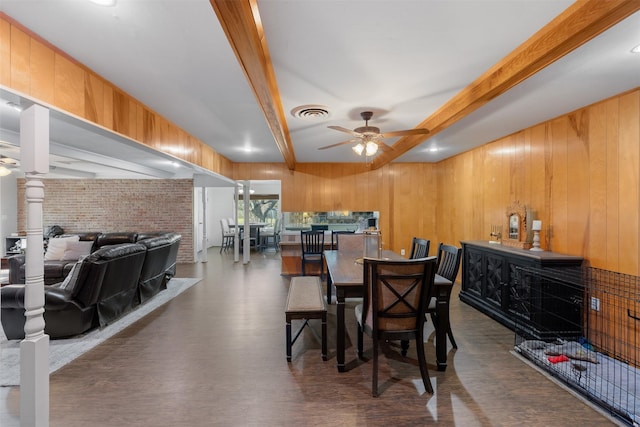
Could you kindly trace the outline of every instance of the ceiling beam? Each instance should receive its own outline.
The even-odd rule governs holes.
[[[209,0],[212,6],[259,103],[273,136],[286,164],[291,171],[295,168],[296,160],[275,76],[257,5],[257,0]]]
[[[422,143],[523,81],[631,15],[640,9],[640,0],[580,0],[573,4],[517,48],[456,95],[416,127],[429,129],[430,133],[426,135],[414,135],[401,138],[393,145],[393,149],[382,153],[372,161],[371,168],[375,169],[381,167]]]

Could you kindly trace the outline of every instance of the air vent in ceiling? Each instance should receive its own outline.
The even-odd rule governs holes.
[[[324,119],[329,117],[330,115],[328,108],[324,106],[320,105],[303,105],[295,108],[290,112],[294,117],[302,119]]]

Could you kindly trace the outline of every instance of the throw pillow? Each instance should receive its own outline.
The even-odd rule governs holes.
[[[90,254],[93,245],[93,241],[79,241],[75,242],[67,242],[66,248],[63,255],[62,260],[77,260],[81,258]]]
[[[45,261],[55,261],[62,260],[68,242],[79,242],[79,235],[65,237],[49,239],[46,252],[44,258]]]

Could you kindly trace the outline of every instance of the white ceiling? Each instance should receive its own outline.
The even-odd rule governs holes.
[[[258,0],[259,10],[297,162],[361,162],[348,145],[321,151],[317,148],[349,139],[348,135],[326,128],[335,125],[352,129],[364,125],[359,115],[364,109],[375,112],[370,124],[381,128],[382,132],[413,128],[570,5],[568,0]],[[97,6],[85,0],[1,0],[0,10],[207,144],[234,162],[283,162],[261,110],[208,0],[119,0],[114,8]],[[636,13],[596,38],[395,160],[434,162],[613,95],[640,86],[640,56],[630,53],[631,48],[640,43],[640,13]],[[99,151],[101,138],[112,138],[108,133],[58,116],[59,128],[52,127],[52,139],[58,144],[93,152]],[[125,150],[141,152],[101,153],[176,175],[166,163],[150,164],[151,159],[167,162],[170,156],[156,156],[129,141],[119,141]],[[331,116],[321,119],[300,119],[289,113],[295,108],[306,104],[326,106]],[[4,119],[0,123],[3,128],[13,126]],[[74,157],[69,149],[64,156]]]

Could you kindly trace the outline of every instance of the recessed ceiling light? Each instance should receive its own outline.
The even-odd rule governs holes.
[[[436,147],[431,147],[427,150],[430,152],[437,152],[438,150],[438,148]]]
[[[630,52],[635,53],[640,53],[640,44],[639,44],[630,50],[632,51]]]
[[[90,2],[101,6],[112,7],[116,5],[117,0],[89,0]]]

